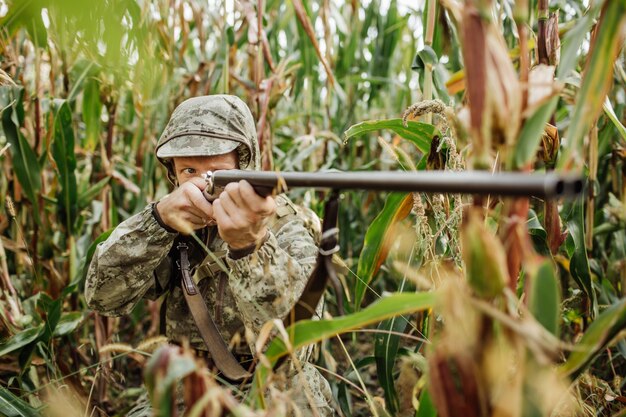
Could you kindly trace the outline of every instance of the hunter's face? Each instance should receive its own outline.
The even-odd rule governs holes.
[[[230,153],[212,156],[188,157],[174,157],[173,160],[176,177],[179,185],[196,177],[200,177],[208,171],[213,171],[238,168],[238,155],[235,150]]]

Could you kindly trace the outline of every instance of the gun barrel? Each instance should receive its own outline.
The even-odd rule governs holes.
[[[441,193],[451,193],[485,195],[518,196],[532,196],[549,199],[564,197],[573,197],[583,192],[584,182],[580,176],[560,175],[555,173],[543,174],[534,174],[507,172],[494,174],[484,171],[463,171],[459,172],[443,171],[430,171],[408,172],[397,171],[329,172],[284,172],[262,171],[222,170],[206,174],[211,191],[225,187],[228,183],[246,179],[261,195],[268,195],[273,189],[281,192],[289,188],[302,187],[321,189],[344,189]]]

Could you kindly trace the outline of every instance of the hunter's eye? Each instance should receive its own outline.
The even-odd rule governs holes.
[[[193,168],[184,168],[181,172],[184,174],[188,175],[192,175],[196,173],[196,170]]]

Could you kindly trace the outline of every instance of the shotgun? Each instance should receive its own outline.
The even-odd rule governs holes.
[[[493,174],[485,171],[465,171],[461,172],[441,171],[402,172],[378,171],[348,172],[286,172],[229,170],[207,171],[204,176],[207,185],[203,193],[209,201],[214,201],[229,183],[244,180],[250,183],[259,195],[264,196],[283,192],[290,188],[301,187],[332,190],[324,209],[322,233],[316,265],[301,296],[284,320],[285,326],[289,326],[300,320],[311,318],[325,290],[328,281],[338,281],[331,261],[332,255],[339,250],[337,222],[338,202],[338,190],[345,189],[361,190],[472,194],[529,197],[552,199],[564,197],[571,198],[581,193],[584,187],[583,178],[571,175],[551,173],[543,174],[515,173],[511,172]],[[199,313],[189,304],[195,320],[211,353],[219,369],[228,377],[237,380],[251,376],[237,362],[222,339],[206,307]],[[205,304],[201,299],[197,304]]]
[[[259,195],[264,196],[282,192],[295,187],[305,187],[319,189],[339,189],[412,192],[513,196],[524,197],[536,197],[545,199],[572,198],[580,194],[584,188],[584,181],[579,175],[550,173],[544,174],[533,174],[516,172],[492,173],[485,171],[418,171],[414,172],[394,171],[326,172],[288,172],[229,170],[207,171],[204,176],[207,186],[204,191],[205,197],[211,201],[215,199],[228,183],[244,180],[251,184]]]

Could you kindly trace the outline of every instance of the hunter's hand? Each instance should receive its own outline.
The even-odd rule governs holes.
[[[231,249],[242,249],[261,242],[267,233],[266,220],[276,212],[276,203],[272,197],[262,197],[258,195],[247,181],[243,180],[236,183],[230,183],[213,203],[213,216],[216,220],[220,237],[228,244]]]
[[[166,225],[184,234],[190,234],[195,230],[200,229],[209,225],[213,217],[213,207],[205,198],[202,191],[206,185],[202,178],[194,178],[183,183],[174,191],[170,194],[166,196],[157,203],[156,208],[161,218]]]

